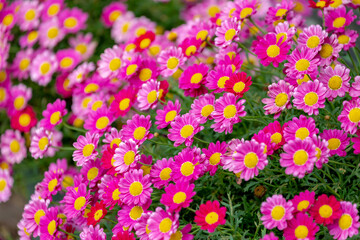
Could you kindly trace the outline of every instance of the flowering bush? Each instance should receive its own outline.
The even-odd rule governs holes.
[[[360,51],[356,44],[358,33],[350,27],[357,19],[356,11],[360,6],[359,0],[308,0],[216,0],[197,2],[153,3],[155,14],[151,14],[158,23],[140,15],[149,9],[141,10],[147,4],[100,1],[0,1],[0,104],[1,112],[0,202],[8,201],[13,190],[26,183],[36,185],[17,226],[20,239],[159,239],[309,239],[349,239],[358,239],[359,217],[357,205],[359,201],[360,105]],[[181,6],[182,22],[175,17],[156,12],[157,8],[169,13]]]

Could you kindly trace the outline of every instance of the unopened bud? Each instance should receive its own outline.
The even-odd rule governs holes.
[[[325,115],[324,119],[327,120],[331,119],[330,118],[330,116],[329,115]]]

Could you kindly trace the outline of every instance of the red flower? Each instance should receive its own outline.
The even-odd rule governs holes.
[[[240,73],[232,74],[229,80],[225,82],[225,89],[226,91],[234,94],[237,96],[242,97],[244,93],[248,91],[250,88],[251,83],[252,85],[251,76],[246,76],[248,75],[244,72],[242,72]]]
[[[155,39],[155,34],[153,32],[149,31],[146,32],[146,33],[142,35],[135,39],[134,43],[136,46],[136,47],[135,51],[140,52],[148,48]]]
[[[202,42],[202,40],[201,39],[191,38],[187,38],[178,46],[181,47],[182,51],[185,56],[189,58],[194,55],[197,55],[201,46]]]
[[[196,211],[196,215],[194,220],[197,225],[201,226],[201,229],[206,230],[213,233],[218,225],[222,225],[226,223],[225,217],[226,213],[226,207],[220,207],[220,205],[218,201],[210,202],[212,201],[207,201],[206,204],[201,204],[199,210]]]
[[[116,172],[115,167],[113,164],[115,160],[114,161],[113,157],[115,153],[115,149],[116,149],[118,145],[114,143],[113,148],[110,147],[112,146],[108,146],[106,150],[103,151],[103,154],[101,160],[101,167],[107,170],[108,170],[107,174],[114,175]]]
[[[100,222],[104,217],[107,213],[107,211],[104,204],[103,205],[103,201],[99,202],[101,203],[97,202],[96,202],[95,206],[92,206],[90,211],[88,214],[87,223],[88,225],[92,225],[94,226]]]
[[[31,106],[27,106],[26,108],[20,111],[18,111],[12,116],[11,117],[11,126],[14,130],[18,130],[22,132],[29,132],[31,128],[35,126],[37,123],[37,119],[35,114]]]
[[[320,195],[312,208],[310,208],[310,213],[313,218],[314,218],[316,223],[321,224],[327,225],[332,223],[337,219],[341,218],[342,212],[340,202],[336,200],[336,199],[333,195],[329,197],[327,195],[323,194],[321,196]]]
[[[130,232],[126,231],[119,231],[118,233],[111,238],[111,240],[135,240],[134,234]]]
[[[313,0],[309,0],[309,4],[311,5],[308,5],[312,8],[317,8],[322,9],[326,7],[327,7],[335,1],[331,0],[321,0],[317,2],[316,2]]]

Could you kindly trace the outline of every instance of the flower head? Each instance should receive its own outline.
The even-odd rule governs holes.
[[[195,217],[194,222],[202,228],[200,229],[206,230],[210,232],[214,232],[218,225],[224,225],[226,222],[225,218],[226,214],[226,207],[220,207],[220,205],[218,201],[208,201],[204,204],[201,204],[199,208],[200,209],[195,212]]]

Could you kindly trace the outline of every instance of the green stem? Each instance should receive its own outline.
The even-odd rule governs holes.
[[[276,188],[276,186],[269,183],[263,181],[256,177],[252,178],[254,179],[261,183],[269,186],[272,187]]]
[[[143,163],[139,161],[137,162],[141,164],[142,164],[142,165],[151,167],[153,165]]]
[[[254,20],[250,17],[249,19],[252,24],[257,28],[265,35],[266,33],[263,29],[256,24]]]
[[[104,219],[109,221],[115,224],[118,224],[118,222],[116,222],[111,219],[107,217],[104,217]]]
[[[189,207],[187,208],[185,208],[195,213],[197,212],[193,209]]]
[[[237,42],[240,47],[247,52],[252,55],[256,57],[258,56],[255,54],[244,45],[242,43],[238,42]]]
[[[211,144],[209,142],[205,141],[194,136],[193,137],[194,139],[198,141],[206,144]]]
[[[50,146],[50,147],[61,150],[66,151],[75,151],[76,149],[77,148],[71,147],[62,147],[54,146]]]
[[[79,238],[80,237],[76,235],[68,232],[60,228],[58,229],[61,233],[62,232],[66,234],[75,238]]]
[[[71,126],[64,121],[63,122],[63,126],[71,130],[81,132],[82,133],[86,133],[87,131],[83,129],[72,126]]]
[[[353,66],[353,68],[356,72],[358,75],[358,70],[356,64],[355,66],[355,62],[350,52],[351,51],[347,51],[347,53],[349,56]]]
[[[337,165],[342,165],[350,167],[355,168],[356,166],[349,164],[339,162],[331,160],[327,161],[330,163],[339,164]]]
[[[146,139],[149,141],[155,144],[162,145],[170,145],[168,143],[164,143],[155,141],[151,139]]]

